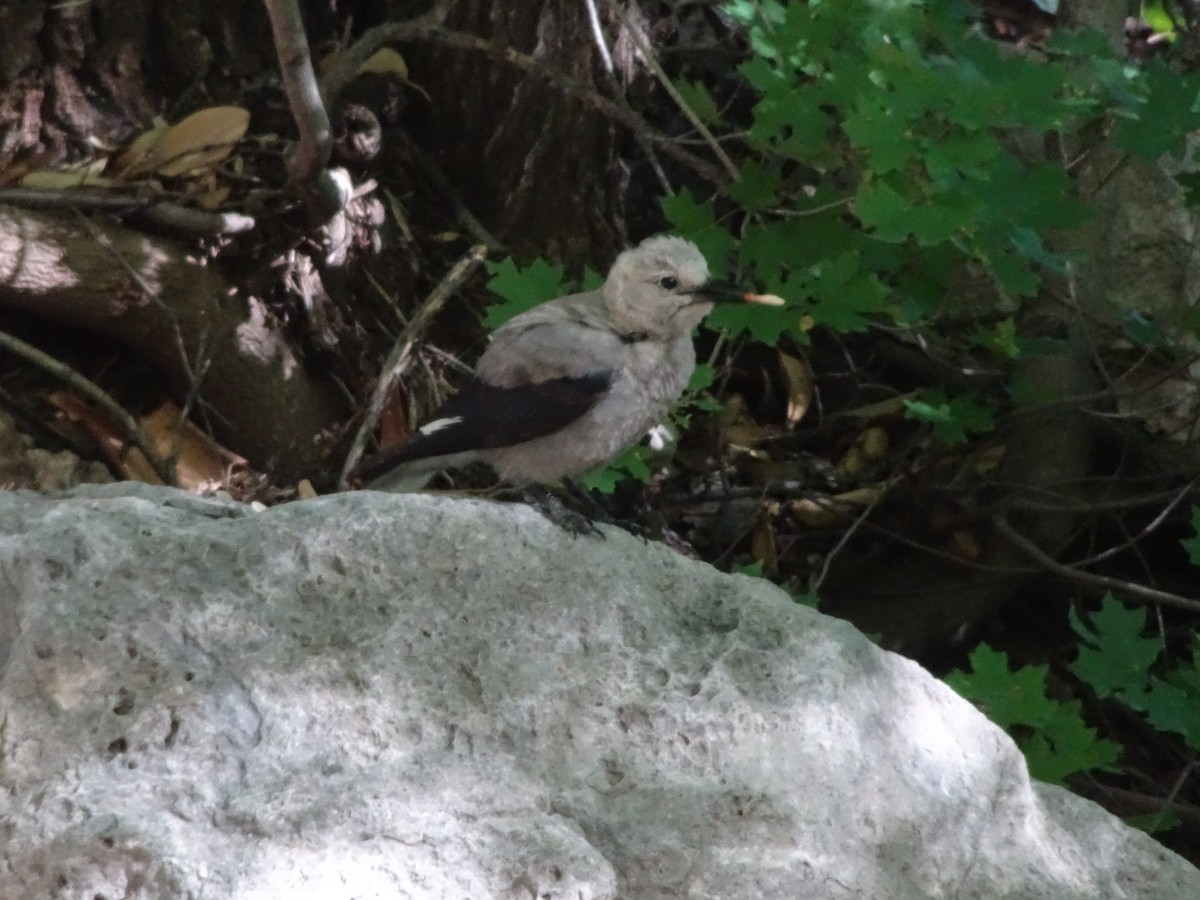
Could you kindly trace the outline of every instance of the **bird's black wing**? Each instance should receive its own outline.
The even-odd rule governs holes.
[[[347,475],[350,480],[369,481],[406,462],[478,450],[512,446],[554,433],[569,425],[593,407],[610,385],[611,377],[608,373],[595,373],[577,377],[564,377],[500,388],[474,379],[444,404],[433,419],[405,442],[364,459]]]

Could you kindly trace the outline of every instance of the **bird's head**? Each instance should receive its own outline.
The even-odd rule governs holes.
[[[695,244],[677,236],[655,236],[620,254],[611,268],[603,288],[604,299],[615,324],[623,331],[644,333],[656,338],[668,340],[688,335],[720,300],[748,300],[753,297],[726,287],[710,283],[707,262]]]

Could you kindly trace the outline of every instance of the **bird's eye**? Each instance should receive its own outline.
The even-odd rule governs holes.
[[[657,281],[660,287],[666,290],[673,290],[677,288],[679,284],[678,279],[673,276],[667,275],[662,277]]]

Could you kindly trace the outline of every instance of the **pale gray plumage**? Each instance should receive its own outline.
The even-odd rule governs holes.
[[[618,255],[601,290],[570,295],[541,305],[514,318],[497,329],[477,365],[474,380],[440,410],[438,416],[405,443],[366,460],[351,476],[370,481],[370,487],[392,490],[413,489],[441,469],[481,460],[491,465],[504,480],[514,484],[547,483],[587,472],[607,462],[658,424],[685,388],[696,365],[691,333],[724,291],[708,286],[708,265],[695,244],[675,236],[658,236]]]

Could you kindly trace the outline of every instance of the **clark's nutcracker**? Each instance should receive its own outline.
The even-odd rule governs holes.
[[[605,463],[653,429],[682,394],[696,365],[691,333],[718,300],[731,299],[772,304],[783,302],[774,296],[747,294],[708,284],[708,266],[695,244],[675,236],[657,236],[619,255],[601,289],[554,299],[517,316],[497,329],[476,367],[475,377],[437,411],[436,417],[403,443],[366,458],[348,477],[378,490],[417,490],[437,471],[479,460],[489,463],[502,479],[517,486],[549,483],[585,473]]]

